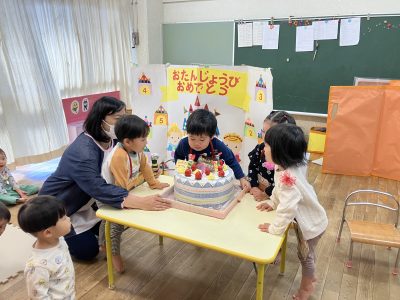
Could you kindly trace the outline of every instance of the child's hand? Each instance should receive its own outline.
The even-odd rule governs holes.
[[[19,189],[14,190],[18,193],[21,198],[26,198],[27,195],[25,191],[24,193],[24,191],[20,189]]]
[[[256,208],[261,211],[271,211],[274,209],[268,204],[266,203],[262,203],[258,205],[257,206]]]
[[[268,231],[270,224],[271,223],[263,223],[265,224],[261,224],[257,227],[263,232],[268,232],[266,233],[270,232]]]
[[[262,201],[268,199],[268,197],[266,193],[262,191],[257,187],[254,187],[250,189],[250,194],[253,195],[256,201]]]
[[[246,190],[246,192],[251,190],[251,185],[249,181],[247,181],[244,177],[240,179],[240,184],[242,189],[245,190]]]
[[[170,186],[168,183],[166,183],[160,182],[156,184],[154,188],[156,189],[160,189],[160,190]]]
[[[26,197],[22,197],[18,199],[17,199],[16,203],[21,204],[19,203],[24,203],[29,199]]]

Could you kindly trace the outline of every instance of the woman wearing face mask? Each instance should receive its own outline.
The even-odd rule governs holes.
[[[140,197],[128,194],[127,190],[108,183],[101,177],[101,167],[103,161],[113,148],[115,136],[114,125],[125,113],[125,103],[113,97],[101,97],[93,106],[84,123],[84,130],[65,151],[56,170],[44,183],[39,195],[52,195],[63,202],[72,224],[72,230],[65,238],[72,256],[81,260],[90,260],[97,256],[99,250],[97,238],[98,234],[99,220],[95,215],[95,199],[116,208],[133,208],[147,210],[164,210],[170,207],[170,203],[158,196]]]

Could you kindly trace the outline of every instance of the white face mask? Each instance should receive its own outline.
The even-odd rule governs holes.
[[[110,129],[108,130],[110,131],[106,131],[103,127],[103,129],[107,136],[108,136],[112,139],[117,139],[117,136],[116,138],[114,127],[115,129],[115,125],[112,125],[108,123],[104,120],[103,121],[104,123],[108,125]]]

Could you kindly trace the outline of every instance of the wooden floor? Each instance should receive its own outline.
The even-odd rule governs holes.
[[[130,229],[123,234],[122,252],[126,260],[127,271],[122,275],[116,275],[116,290],[108,290],[106,264],[104,257],[90,264],[75,261],[77,299],[96,299],[174,299],[255,299],[256,277],[252,263],[168,239],[164,239],[164,246],[158,246],[158,236]],[[373,177],[358,177],[322,174],[320,166],[310,163],[308,176],[328,214],[329,227],[317,247],[317,271],[318,283],[312,299],[399,299],[400,291],[400,277],[390,275],[398,249],[387,250],[383,247],[355,244],[353,256],[353,269],[347,269],[344,264],[349,248],[349,234],[345,225],[341,242],[336,244],[336,237],[345,197],[349,192],[361,188],[370,188],[390,192],[398,197],[400,184],[396,181]],[[266,268],[264,291],[264,299],[290,299],[299,285],[301,270],[296,253],[296,242],[294,234],[290,232],[285,276],[279,276],[279,267],[271,265]],[[27,299],[23,276],[19,275],[0,287],[0,299]],[[12,220],[15,224],[18,207],[12,207]],[[362,218],[362,212],[354,209],[351,214],[358,218]]]

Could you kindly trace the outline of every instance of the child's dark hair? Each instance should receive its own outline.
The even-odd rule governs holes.
[[[58,220],[66,215],[65,209],[61,201],[57,200],[57,197],[44,195],[42,196],[38,196],[31,199],[22,205],[18,213],[18,222],[21,229],[26,232],[33,234],[44,230],[50,227],[55,226]]]
[[[10,221],[11,217],[10,211],[8,209],[1,201],[0,204],[0,220],[6,220],[8,222]],[[1,155],[1,151],[0,153]]]
[[[5,151],[4,150],[0,148],[0,155],[5,155],[3,156],[7,157]]]
[[[306,163],[305,156],[306,151],[307,147],[307,143],[303,132],[301,128],[293,124],[278,124],[273,126],[266,132],[265,137],[265,143],[269,145],[271,149],[271,156],[274,163],[279,165],[285,169],[290,168],[288,167],[298,166]]]
[[[214,114],[208,110],[202,109],[197,109],[190,115],[187,121],[187,133],[195,135],[202,135],[204,134],[210,136],[208,137],[212,137],[215,135],[217,127],[217,120]]]
[[[126,115],[118,120],[115,126],[115,133],[117,137],[118,141],[122,143],[125,138],[132,139],[139,138],[143,138],[148,136],[150,129],[148,125],[144,120],[139,117],[135,115]]]
[[[269,120],[273,123],[278,124],[287,123],[296,125],[296,121],[295,120],[290,114],[285,111],[273,111],[265,118],[264,122],[268,120]]]
[[[126,107],[124,102],[113,97],[104,96],[95,102],[86,119],[84,123],[84,128],[87,133],[93,137],[97,141],[104,142],[108,142],[111,140],[102,129],[102,123],[106,116],[113,114],[120,111]]]

